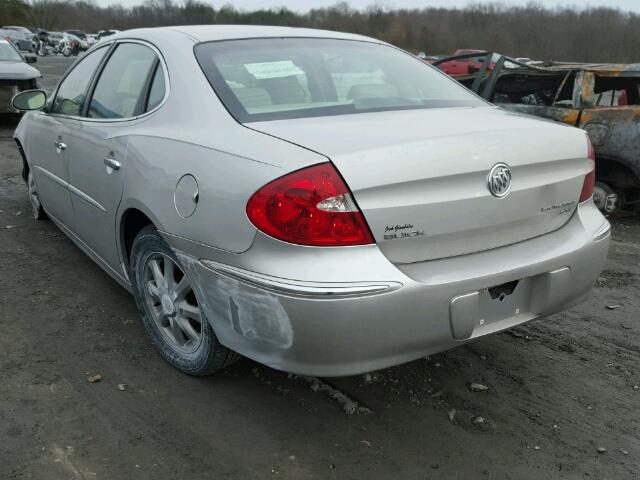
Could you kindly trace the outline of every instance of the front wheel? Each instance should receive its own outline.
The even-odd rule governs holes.
[[[154,227],[150,226],[141,230],[134,240],[130,259],[131,269],[131,278],[134,285],[134,295],[146,329],[153,343],[163,358],[174,367],[190,375],[199,376],[211,375],[234,362],[239,356],[221,344],[200,307],[193,288],[176,256]]]

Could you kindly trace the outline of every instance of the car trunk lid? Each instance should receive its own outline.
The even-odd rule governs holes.
[[[576,207],[587,168],[587,147],[584,133],[576,129],[507,112],[491,107],[418,110],[360,114],[253,123],[249,127],[294,143],[327,156],[345,179],[365,217],[382,252],[394,263],[410,263],[471,253],[515,243],[556,230],[568,221]],[[487,179],[492,167],[500,163],[508,164],[512,175],[512,189],[505,198],[497,198],[489,191]]]

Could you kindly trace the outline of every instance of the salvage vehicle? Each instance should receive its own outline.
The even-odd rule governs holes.
[[[272,367],[299,374],[329,376],[356,374],[406,362],[564,309],[586,298],[608,254],[610,226],[592,201],[594,154],[584,131],[515,114],[490,105],[435,68],[408,53],[373,38],[335,32],[293,28],[246,26],[190,26],[126,31],[101,41],[73,66],[47,101],[44,91],[23,92],[14,98],[14,106],[27,110],[14,135],[24,163],[24,173],[35,218],[49,218],[110,275],[133,294],[151,340],[168,363],[192,375],[212,374],[242,355]]]
[[[71,34],[76,41],[77,41],[80,48],[83,51],[87,50],[90,46],[87,34],[79,30],[67,30],[63,33]]]
[[[16,46],[20,51],[34,52],[33,43],[34,45],[34,36],[32,32],[26,27],[14,26],[3,26],[2,29],[5,33],[4,37],[8,37]]]
[[[594,195],[595,204],[603,211],[610,214],[617,209],[626,207],[639,208],[640,202],[640,64],[597,64],[546,62],[533,65],[500,56],[502,60],[495,65],[496,53],[485,56],[485,61],[490,57],[492,66],[468,76],[455,78],[489,101],[508,110],[538,116],[581,128],[588,132],[596,154],[596,181]]]
[[[35,63],[38,59],[34,56],[23,56],[11,42],[0,37],[0,114],[13,113],[19,112],[12,107],[12,99],[18,92],[37,88],[37,81],[41,76],[41,72],[26,63]]]
[[[485,50],[463,49],[457,49],[452,56],[445,56],[429,62],[436,66],[441,70],[448,74],[453,76],[460,75],[468,75],[479,71],[483,63],[487,53]],[[493,68],[493,62],[490,62],[488,69]]]

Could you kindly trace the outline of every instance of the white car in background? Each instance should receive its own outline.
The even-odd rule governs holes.
[[[12,98],[18,93],[25,90],[30,90],[38,88],[37,82],[41,77],[41,73],[35,68],[27,63],[36,63],[37,59],[34,55],[26,56],[20,53],[12,42],[2,37],[0,32],[0,114],[15,113],[18,111],[12,107],[11,102]]]
[[[68,32],[64,32],[62,33],[63,37],[63,41],[69,42],[71,44],[75,41],[80,46],[78,47],[82,50],[87,50],[89,47],[88,43],[84,40],[76,35]]]
[[[83,32],[79,30],[67,30],[63,33],[70,35],[78,41],[80,48],[80,49],[84,51],[88,49],[90,45],[87,39],[87,35]]]

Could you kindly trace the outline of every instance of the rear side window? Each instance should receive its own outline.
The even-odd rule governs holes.
[[[640,105],[640,78],[636,77],[611,76],[595,75],[594,85],[595,103],[598,106],[605,106],[614,107],[619,106]]]
[[[246,122],[347,114],[378,111],[463,106],[480,106],[486,104],[448,76],[411,55],[389,46],[371,42],[314,38],[281,38],[277,39],[252,39],[204,43],[196,46],[196,56],[206,76],[216,92],[232,115],[241,122]]]
[[[150,111],[157,107],[161,103],[164,98],[166,90],[165,88],[164,73],[161,65],[158,63],[156,67],[150,89],[146,107],[144,112]]]
[[[575,79],[575,72],[558,72],[546,73],[533,70],[529,73],[509,72],[499,77],[495,88],[495,92],[492,101],[498,104],[519,104],[541,106],[573,107],[573,94]]]
[[[89,118],[110,119],[131,118],[144,112],[145,103],[144,92],[154,72],[157,61],[157,56],[151,48],[140,44],[132,43],[123,43],[118,45],[106,64],[96,85],[87,114]]]
[[[75,116],[80,116],[86,97],[88,89],[94,73],[108,49],[106,46],[90,53],[81,60],[65,78],[60,85],[52,106],[51,113],[61,114]]]

